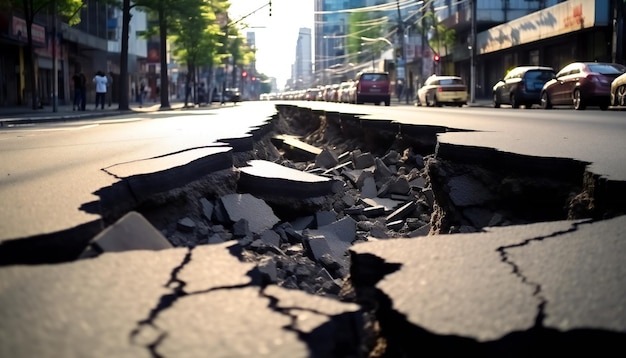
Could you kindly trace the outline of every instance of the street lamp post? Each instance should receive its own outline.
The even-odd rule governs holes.
[[[476,74],[476,17],[477,13],[476,8],[476,4],[477,0],[471,0],[471,26],[470,37],[471,35],[470,44],[470,102],[475,104]]]

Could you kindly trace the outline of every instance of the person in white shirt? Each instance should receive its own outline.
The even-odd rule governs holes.
[[[105,100],[107,89],[107,78],[102,71],[98,71],[96,75],[93,79],[93,83],[95,83],[96,87],[96,103],[95,109],[97,109],[99,104],[101,104],[101,109],[104,109]]]

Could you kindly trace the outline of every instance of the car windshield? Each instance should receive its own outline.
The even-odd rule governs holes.
[[[588,66],[589,70],[596,73],[605,74],[620,74],[624,72],[624,68],[621,68],[617,66],[619,65],[605,64],[589,64]]]
[[[555,74],[551,71],[529,70],[526,74],[526,79],[529,80],[541,80],[546,82],[551,79],[555,77]]]
[[[375,82],[380,81],[387,81],[388,79],[387,75],[385,74],[363,74],[361,78],[362,81],[371,81]]]
[[[462,80],[460,79],[440,79],[439,82],[440,85],[462,85],[464,84]]]

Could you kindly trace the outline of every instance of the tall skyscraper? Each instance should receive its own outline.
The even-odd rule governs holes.
[[[306,88],[310,86],[312,78],[312,46],[311,29],[307,28],[300,28],[297,42],[295,60],[292,77],[295,88],[300,89]]]

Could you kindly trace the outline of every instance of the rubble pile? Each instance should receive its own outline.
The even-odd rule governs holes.
[[[266,282],[315,294],[337,296],[350,270],[348,250],[354,243],[393,238],[412,238],[429,235],[477,232],[488,226],[504,226],[567,218],[572,200],[582,191],[575,179],[521,173],[508,167],[504,170],[488,165],[464,164],[423,152],[434,142],[437,131],[428,128],[425,135],[401,133],[395,124],[383,121],[375,125],[360,126],[357,116],[307,110],[286,106],[279,108],[279,115],[273,120],[273,131],[257,141],[252,152],[237,153],[233,173],[219,174],[229,183],[192,200],[198,201],[179,211],[177,222],[162,220],[173,216],[162,214],[155,225],[173,246],[192,246],[236,241],[245,249],[243,260],[256,262]]]

